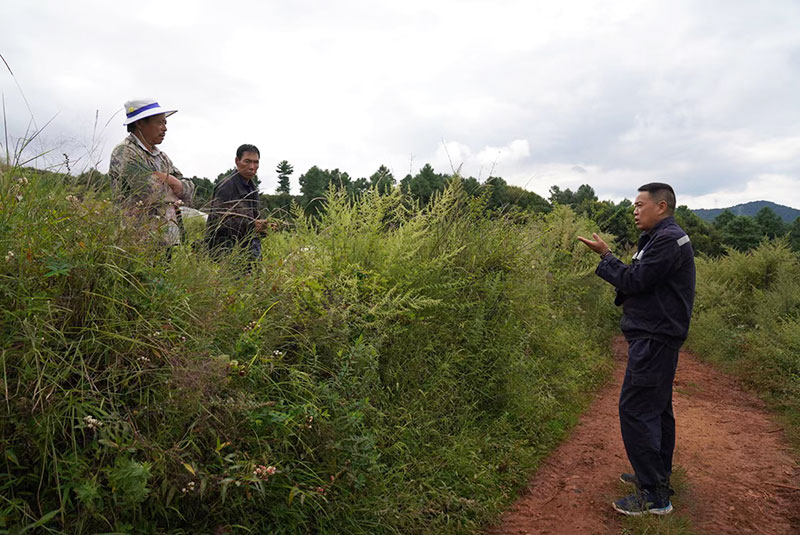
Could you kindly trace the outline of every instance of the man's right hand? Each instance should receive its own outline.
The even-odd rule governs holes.
[[[583,243],[592,250],[602,256],[609,252],[610,250],[609,246],[602,239],[598,234],[594,233],[592,234],[593,240],[592,240],[579,236],[576,238]]]
[[[277,223],[270,221],[266,219],[259,219],[254,221],[255,228],[257,232],[264,233],[271,231],[277,231],[278,227]]]

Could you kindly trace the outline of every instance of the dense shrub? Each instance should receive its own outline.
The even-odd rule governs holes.
[[[456,182],[425,209],[410,209],[398,190],[386,197],[368,193],[356,205],[334,191],[327,196],[327,211],[316,221],[295,213],[295,228],[264,239],[265,257],[250,275],[243,273],[236,255],[217,264],[191,244],[174,252],[169,262],[150,236],[94,190],[70,190],[56,175],[29,176],[12,169],[0,177],[0,444],[0,530],[62,533],[466,533],[475,531],[510,501],[537,462],[573,424],[587,393],[608,370],[607,341],[614,324],[609,289],[592,273],[597,259],[573,238],[589,228],[564,208],[539,219],[485,218],[484,200],[467,197]]]
[[[729,250],[728,256],[715,260],[699,259],[697,298],[688,345],[702,356],[718,363],[737,374],[748,385],[764,397],[772,406],[780,411],[787,422],[785,428],[796,446],[800,448],[800,260],[783,241],[764,242],[755,250],[745,253]]]

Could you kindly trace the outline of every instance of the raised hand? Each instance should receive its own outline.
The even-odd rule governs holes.
[[[593,251],[601,255],[602,256],[611,250],[608,246],[597,233],[592,233],[593,240],[588,239],[578,235],[577,239],[583,243]]]

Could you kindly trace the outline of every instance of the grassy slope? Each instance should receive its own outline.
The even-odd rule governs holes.
[[[329,197],[328,215],[314,226],[303,220],[295,229],[265,239],[265,258],[252,275],[242,276],[234,259],[218,264],[186,246],[167,264],[144,229],[123,217],[99,194],[68,190],[57,176],[11,170],[0,177],[0,367],[3,397],[0,407],[0,532],[39,523],[38,531],[62,532],[189,533],[471,533],[506,506],[540,457],[566,433],[590,391],[607,371],[607,338],[614,326],[608,288],[592,274],[595,259],[573,239],[588,226],[563,209],[539,220],[486,219],[479,201],[470,202],[456,187],[425,212],[406,207],[398,196],[371,196],[353,208],[335,195]]]

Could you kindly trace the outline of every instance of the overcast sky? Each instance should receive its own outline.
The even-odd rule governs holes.
[[[294,166],[293,193],[299,193],[297,177],[313,165],[344,170],[354,177],[369,176],[383,163],[398,179],[430,162],[441,173],[460,166],[463,175],[486,179],[491,173],[547,197],[550,185],[574,189],[588,182],[602,199],[632,198],[638,185],[658,179],[674,184],[679,203],[694,208],[713,208],[762,199],[800,208],[800,7],[798,0],[738,1],[394,0],[216,2],[167,0],[130,2],[30,0],[4,3],[0,23],[0,51],[15,77],[0,63],[0,77],[11,152],[18,140],[38,128],[44,130],[26,154],[50,150],[36,165],[59,165],[68,154],[73,172],[94,164],[105,172],[112,148],[124,138],[122,102],[146,95],[180,111],[169,119],[169,131],[162,147],[185,175],[211,178],[233,166],[236,146],[250,142],[260,147],[262,191],[272,193],[276,185],[275,166],[285,158]]]

